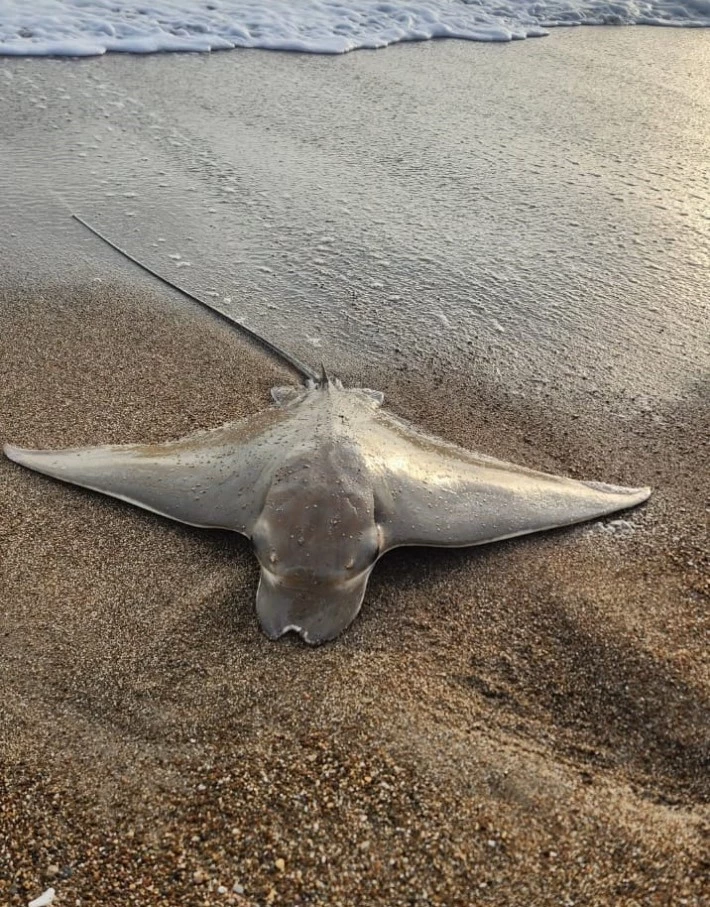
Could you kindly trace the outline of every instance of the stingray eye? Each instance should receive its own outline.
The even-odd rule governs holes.
[[[355,564],[355,558],[351,556],[345,564],[345,569],[349,570],[353,568]]]
[[[269,555],[269,560],[271,564],[275,564],[277,563],[279,559],[277,554],[275,550],[273,549],[272,549]]]

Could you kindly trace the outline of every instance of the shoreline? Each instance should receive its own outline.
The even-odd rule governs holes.
[[[693,338],[701,274],[682,263],[701,248],[688,230],[676,246],[662,244],[677,222],[646,195],[627,199],[618,224],[659,217],[642,250],[664,266],[649,277],[644,257],[621,262],[641,288],[587,266],[595,248],[554,241],[544,268],[513,270],[511,246],[522,256],[520,195],[538,190],[493,180],[514,163],[486,132],[486,169],[471,168],[461,194],[488,174],[501,193],[461,225],[458,245],[440,245],[450,198],[411,234],[433,264],[412,266],[386,230],[410,217],[408,192],[435,209],[434,185],[448,173],[454,143],[433,147],[437,113],[428,109],[437,83],[418,80],[415,62],[425,58],[439,79],[449,60],[430,50],[352,61],[331,70],[292,58],[277,64],[267,113],[232,128],[221,112],[234,102],[235,80],[261,80],[267,68],[258,54],[228,72],[218,59],[189,62],[178,92],[173,59],[154,59],[137,74],[122,60],[100,69],[62,70],[76,106],[23,115],[45,69],[20,66],[3,113],[17,119],[0,247],[0,441],[40,447],[166,439],[247,415],[269,405],[268,390],[294,378],[236,331],[160,286],[89,237],[73,232],[43,186],[50,181],[99,216],[108,233],[163,267],[190,261],[178,274],[192,290],[230,294],[232,310],[296,355],[336,362],[338,377],[383,391],[390,410],[457,444],[546,471],[655,489],[648,505],[603,521],[468,550],[399,549],[375,568],[360,616],[336,642],[312,650],[293,638],[270,643],[260,632],[253,609],[258,569],[249,542],[228,533],[191,529],[114,500],[36,475],[0,457],[0,901],[18,907],[54,886],[58,904],[241,905],[446,905],[668,904],[702,905],[705,880],[708,572],[702,482],[708,471],[708,397],[701,337]],[[417,152],[430,170],[371,163],[384,212],[367,197],[326,223],[321,212],[339,210],[326,191],[338,172],[352,173],[358,119],[343,136],[319,131],[318,105],[352,92],[352,111],[381,108],[377,92],[400,81],[418,105]],[[593,140],[573,121],[554,136],[564,150],[538,179],[555,204],[523,214],[532,231],[568,237],[574,206],[604,194],[554,193],[568,142],[583,163]],[[475,226],[479,246],[502,230],[501,253],[472,295],[472,273],[438,268]],[[477,56],[479,91],[466,115],[484,124],[510,63],[486,50]],[[511,106],[504,146],[539,147],[536,113]],[[282,79],[310,85],[309,122],[296,137]],[[546,86],[570,48],[561,40],[541,64],[529,55],[516,65]],[[194,126],[183,145],[151,112],[149,98]],[[268,161],[247,182],[232,143],[250,160],[270,133]],[[74,141],[40,160],[39,141],[60,131]],[[281,198],[278,174],[312,188],[294,199]],[[583,297],[586,308],[550,307],[547,334],[545,299]],[[624,110],[609,103],[607,146],[623,147],[613,125]],[[581,40],[575,52],[584,71],[599,45]],[[463,293],[486,311],[443,306]],[[95,124],[106,120],[117,132],[95,143]],[[383,160],[388,155],[378,122],[370,136]],[[688,162],[676,172],[690,192],[695,173]],[[699,114],[692,91],[686,98],[688,118]],[[387,284],[405,282],[396,303]],[[558,79],[554,90],[585,91]]]

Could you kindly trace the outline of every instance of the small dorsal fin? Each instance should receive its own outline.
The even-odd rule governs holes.
[[[328,375],[327,371],[323,362],[321,362],[321,373],[319,381],[319,386],[324,389],[330,386],[331,382],[330,376]]]

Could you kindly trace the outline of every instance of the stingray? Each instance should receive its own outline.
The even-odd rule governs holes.
[[[359,613],[371,572],[381,555],[400,546],[468,547],[575,524],[638,505],[650,496],[650,488],[630,488],[542,473],[457,446],[421,430],[383,408],[383,394],[370,389],[346,387],[323,368],[319,374],[266,343],[302,374],[304,385],[272,388],[273,405],[250,417],[164,443],[116,445],[55,450],[32,450],[6,444],[5,455],[17,463],[65,482],[103,493],[188,525],[237,532],[251,539],[261,570],[255,605],[262,629],[272,639],[294,630],[309,644],[319,644],[338,636]],[[80,221],[121,253],[127,254],[83,221]],[[192,299],[196,298],[156,273],[149,271]]]

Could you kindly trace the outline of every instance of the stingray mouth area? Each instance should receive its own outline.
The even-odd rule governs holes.
[[[295,582],[262,568],[257,597],[257,614],[263,631],[272,639],[276,639],[289,632],[297,632],[308,644],[318,645],[334,638],[350,624],[360,610],[370,572],[365,571],[353,577],[308,583]]]

